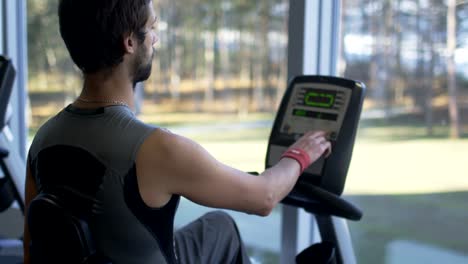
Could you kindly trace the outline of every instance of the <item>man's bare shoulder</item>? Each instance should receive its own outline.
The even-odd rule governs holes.
[[[167,129],[160,128],[153,131],[148,137],[143,144],[141,149],[145,154],[153,157],[153,159],[163,159],[169,160],[176,157],[201,148],[197,143],[185,137],[176,134]]]

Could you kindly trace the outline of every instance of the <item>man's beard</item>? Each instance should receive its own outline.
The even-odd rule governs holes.
[[[134,70],[134,76],[133,80],[134,88],[137,83],[145,81],[150,77],[152,68],[152,64],[154,55],[154,49],[153,51],[150,59],[145,63],[145,57],[144,57],[146,52],[144,49],[140,49],[141,51],[136,60]]]

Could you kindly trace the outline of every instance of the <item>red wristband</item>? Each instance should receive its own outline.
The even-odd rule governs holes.
[[[286,152],[282,154],[281,158],[290,158],[296,160],[299,164],[301,168],[301,175],[305,169],[310,166],[311,162],[310,156],[303,149],[297,148],[291,148],[286,151]]]

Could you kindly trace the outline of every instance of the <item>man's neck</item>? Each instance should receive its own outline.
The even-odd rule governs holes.
[[[133,109],[133,84],[128,75],[117,68],[109,72],[100,72],[92,74],[85,74],[83,89],[79,98],[89,101],[100,102],[104,105],[110,104],[109,101],[121,102]],[[95,103],[95,105],[99,103]]]

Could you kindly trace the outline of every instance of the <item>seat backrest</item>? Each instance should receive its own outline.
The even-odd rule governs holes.
[[[11,182],[9,178],[5,177],[1,178],[0,179],[0,213],[8,209],[14,201],[15,199],[14,187],[13,187]]]
[[[28,222],[31,238],[31,259],[33,264],[41,264],[45,263],[54,264],[58,263],[81,264],[110,264],[111,262],[97,254],[92,239],[88,224],[85,220],[78,217],[66,206],[66,202],[56,193],[46,192],[42,192],[30,203],[28,211]]]

